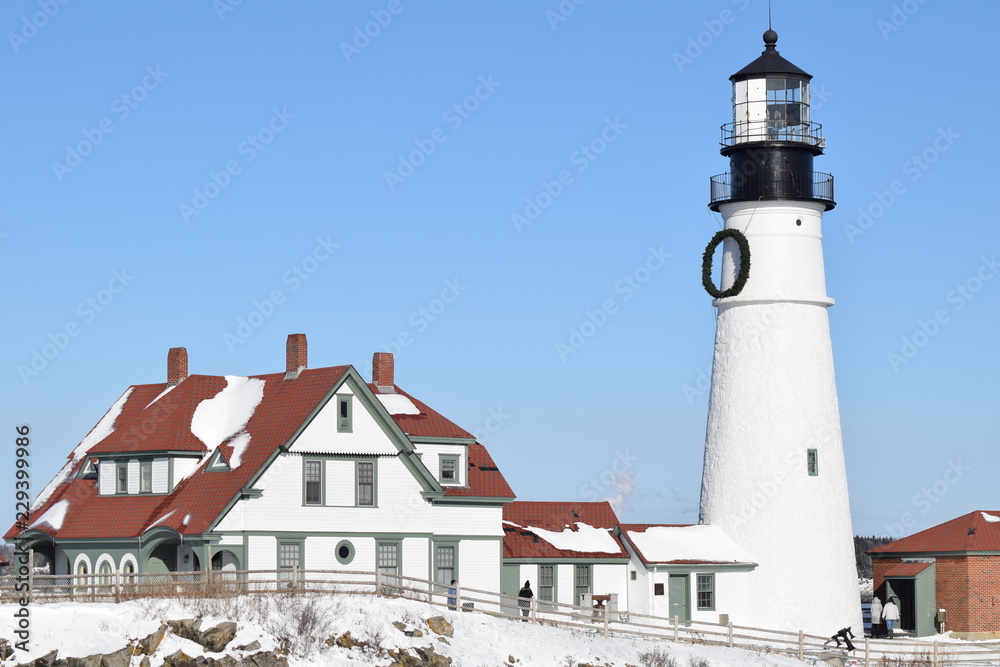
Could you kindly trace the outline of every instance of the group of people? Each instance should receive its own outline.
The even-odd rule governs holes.
[[[893,632],[895,623],[900,619],[900,613],[895,598],[890,598],[887,603],[883,606],[879,598],[880,597],[874,596],[871,605],[871,634],[873,638],[884,636],[890,639],[894,636]],[[884,635],[882,627],[884,621]]]

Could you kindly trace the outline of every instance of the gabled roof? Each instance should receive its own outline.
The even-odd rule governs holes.
[[[286,379],[285,372],[241,378],[191,375],[172,388],[164,383],[132,386],[69,456],[66,465],[40,496],[30,515],[29,529],[40,530],[57,539],[136,538],[152,527],[169,528],[187,536],[206,533],[270,460],[290,440],[341,383],[351,378],[363,392],[365,384],[350,366],[303,369],[295,379]],[[199,457],[198,468],[166,495],[99,496],[96,479],[76,474],[93,458],[113,454],[166,453]],[[200,405],[239,385],[256,391],[248,412],[243,404],[243,413],[249,417],[244,426],[230,425],[237,432],[231,433],[212,451],[192,430],[192,421]],[[513,492],[482,445],[469,445],[468,488],[445,490],[445,495],[513,499]],[[419,431],[447,438],[472,436],[411,397],[428,419],[424,421],[414,419]],[[214,450],[228,462],[231,469],[211,472],[204,471]],[[224,405],[219,419],[231,422],[232,405]],[[7,531],[6,538],[14,538],[23,530],[15,526]]]
[[[730,539],[719,527],[710,525],[648,524],[621,524],[620,529],[622,536],[632,547],[641,560],[648,565],[715,564],[752,563],[752,557]]]
[[[975,511],[906,537],[896,540],[872,549],[868,553],[874,556],[884,556],[906,554],[1000,551],[1000,511]]]
[[[391,392],[406,397],[420,413],[416,414],[402,413],[391,414],[393,418],[405,434],[412,437],[460,439],[475,440],[474,436],[429,407],[425,404],[402,390],[397,386],[393,385]],[[375,395],[387,393],[372,383],[367,385]]]
[[[884,577],[914,577],[931,565],[927,562],[908,562],[898,564],[892,567],[885,573]]]
[[[612,532],[618,524],[617,517],[608,502],[538,502],[516,501],[504,506],[503,511],[504,526],[503,558],[618,558],[627,559],[628,555],[620,541]]]

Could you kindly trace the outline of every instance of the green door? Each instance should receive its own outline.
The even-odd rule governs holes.
[[[678,575],[670,574],[668,587],[669,595],[669,617],[672,618],[676,617],[682,620],[690,620],[689,612],[688,593],[688,575]]]
[[[502,565],[501,594],[512,596],[517,596],[520,590],[521,585],[519,580],[520,572],[520,567],[517,565]],[[503,613],[513,616],[518,615],[518,607],[516,601],[504,598],[501,605]]]

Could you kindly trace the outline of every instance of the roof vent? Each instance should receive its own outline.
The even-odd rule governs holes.
[[[307,342],[305,334],[299,333],[297,334],[289,334],[286,343],[286,371],[285,380],[296,379],[307,366]]]
[[[968,535],[975,535],[976,531],[975,532],[975,527],[970,527],[968,531]]]

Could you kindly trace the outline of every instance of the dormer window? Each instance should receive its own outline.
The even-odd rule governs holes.
[[[140,473],[139,486],[139,493],[152,493],[152,461],[141,461],[139,468]]]
[[[116,462],[116,494],[128,494],[128,467],[126,462]]]
[[[454,485],[461,484],[461,480],[459,474],[459,468],[460,456],[454,455],[440,455],[440,480],[441,484],[449,484]]]

